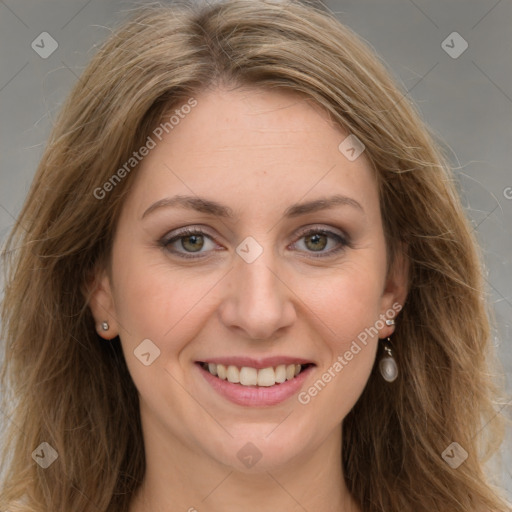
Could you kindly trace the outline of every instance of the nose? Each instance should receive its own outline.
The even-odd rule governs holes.
[[[294,295],[289,286],[277,270],[278,266],[272,256],[271,251],[264,251],[254,262],[248,263],[237,256],[235,261],[233,270],[229,273],[229,279],[226,283],[226,293],[219,308],[219,315],[222,322],[228,329],[234,330],[246,337],[253,340],[267,340],[276,337],[279,332],[292,325],[296,318],[296,312],[293,302]]]

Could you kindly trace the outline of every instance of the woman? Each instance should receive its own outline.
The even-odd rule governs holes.
[[[7,250],[8,278],[2,317],[5,343],[4,408],[12,420],[5,455],[1,509],[31,511],[257,510],[408,511],[505,511],[509,506],[485,477],[483,464],[497,446],[501,430],[493,404],[498,392],[489,378],[489,326],[476,243],[457,196],[447,163],[414,110],[367,47],[334,17],[301,4],[234,0],[215,5],[145,8],[112,35],[88,66],[62,110]]]

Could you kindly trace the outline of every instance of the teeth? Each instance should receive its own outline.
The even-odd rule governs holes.
[[[255,368],[247,367],[242,367],[239,373],[240,379],[240,384],[247,386],[252,385],[257,385],[258,377],[258,372]]]
[[[266,368],[258,370],[258,375],[257,382],[258,386],[263,386],[267,387],[275,385],[275,370],[271,367]]]
[[[226,380],[232,383],[238,383],[245,386],[256,386],[269,387],[292,379],[299,374],[302,368],[301,364],[279,365],[276,367],[268,367],[259,370],[251,367],[245,367],[239,368],[232,365],[226,366],[222,364],[206,363],[202,366],[209,371],[212,375],[217,376],[222,380]]]
[[[239,383],[240,381],[240,373],[237,367],[236,366],[230,365],[227,370],[227,380],[230,382],[235,383]]]
[[[218,377],[223,380],[226,380],[227,376],[227,370],[225,366],[221,364],[217,364],[217,369],[216,367]]]
[[[278,383],[282,383],[286,381],[286,365],[283,364],[276,367],[275,374],[275,382]]]

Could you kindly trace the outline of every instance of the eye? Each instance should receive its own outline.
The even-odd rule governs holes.
[[[303,240],[303,244],[306,248],[306,252],[315,253],[319,254],[312,254],[313,257],[324,257],[332,255],[345,249],[345,247],[350,245],[347,238],[339,234],[329,230],[318,228],[310,228],[302,233],[298,241],[292,245],[296,245]],[[329,244],[331,241],[331,247],[335,246],[327,251],[323,251]]]
[[[170,237],[163,238],[159,243],[163,247],[170,252],[177,255],[182,258],[187,258],[191,259],[205,257],[210,250],[215,250],[215,244],[212,237],[200,228],[183,228]],[[291,246],[295,246],[304,240],[305,252],[319,254],[310,254],[314,257],[326,257],[344,250],[346,246],[350,246],[348,239],[346,237],[332,231],[320,228],[311,228],[302,232],[299,239]],[[323,250],[330,245],[334,247],[327,251]],[[208,243],[212,245],[208,248]]]
[[[204,247],[208,248],[208,242],[214,245],[211,237],[200,228],[184,228],[170,238],[165,238],[160,241],[160,245],[170,252],[179,255],[179,257],[188,258],[198,258],[207,251],[201,251]],[[191,255],[194,253],[198,254],[197,256]],[[182,252],[180,249],[184,250],[186,252]]]

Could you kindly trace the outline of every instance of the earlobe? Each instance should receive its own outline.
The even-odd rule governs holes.
[[[118,335],[118,328],[116,319],[115,304],[113,298],[111,285],[109,276],[105,270],[98,273],[89,286],[88,303],[95,321],[96,329],[97,333],[103,338],[108,340],[112,339]]]

